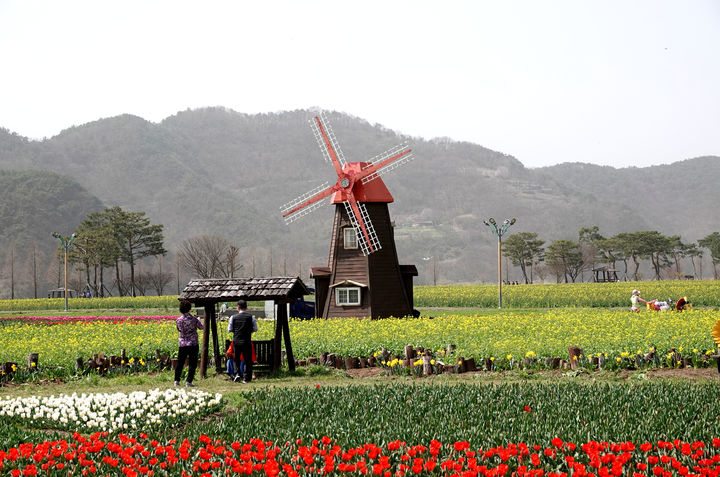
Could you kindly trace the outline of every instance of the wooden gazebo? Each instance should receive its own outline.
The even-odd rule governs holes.
[[[285,305],[311,293],[299,277],[254,277],[252,278],[192,279],[186,286],[177,299],[191,301],[195,306],[204,308],[204,330],[201,350],[200,373],[201,377],[206,378],[209,343],[209,335],[212,334],[216,371],[222,374],[221,356],[219,347],[215,306],[219,302],[236,302],[241,299],[248,301],[273,300],[277,306],[272,358],[271,369],[278,369],[280,365],[281,340],[284,336],[286,355],[290,370],[294,370],[295,366],[290,337],[287,309]]]

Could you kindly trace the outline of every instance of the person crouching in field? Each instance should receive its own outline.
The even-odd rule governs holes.
[[[675,305],[675,309],[677,312],[681,312],[685,310],[691,310],[692,308],[692,304],[688,301],[687,297],[681,297],[677,302]]]
[[[640,297],[640,291],[636,289],[635,288],[632,292],[631,299],[630,297],[631,303],[631,311],[634,312],[639,312],[638,302],[641,302],[647,304],[648,302]]]
[[[192,381],[193,381],[197,365],[199,348],[199,343],[197,329],[203,329],[203,325],[199,317],[191,314],[192,304],[186,300],[180,301],[179,310],[183,315],[176,320],[176,326],[179,333],[179,341],[178,358],[175,370],[175,386],[179,386],[181,376],[186,358],[189,360],[188,373],[185,385],[187,387],[193,387]]]
[[[241,352],[239,359],[240,365],[238,373],[235,372],[235,367],[234,346],[232,341],[228,341],[229,345],[226,351],[226,371],[232,381],[236,375],[243,376],[244,374],[244,361],[245,359]],[[255,350],[254,343],[252,343],[252,360],[255,364],[257,361]]]

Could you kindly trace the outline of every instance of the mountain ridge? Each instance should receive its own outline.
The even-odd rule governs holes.
[[[268,273],[270,261],[297,272],[326,262],[332,213],[320,210],[288,227],[283,224],[279,207],[325,181],[336,182],[333,166],[325,162],[307,123],[317,111],[301,110],[273,113],[247,114],[224,108],[204,108],[179,112],[155,123],[133,115],[121,115],[67,128],[54,137],[35,142],[0,129],[0,170],[45,169],[69,175],[106,205],[146,211],[154,223],[163,223],[170,251],[184,239],[203,234],[222,235],[238,243],[246,260]],[[455,282],[492,280],[496,264],[493,258],[494,239],[481,222],[485,217],[518,217],[510,232],[535,231],[547,243],[560,238],[576,239],[579,228],[597,225],[605,236],[633,230],[658,230],[666,234],[682,234],[684,241],[693,241],[720,228],[720,221],[713,212],[714,185],[720,179],[719,158],[712,156],[678,161],[672,164],[629,169],[580,163],[567,163],[539,168],[528,168],[512,156],[471,143],[442,138],[414,138],[344,113],[326,113],[348,161],[365,161],[401,142],[409,141],[416,159],[382,178],[395,198],[389,210],[396,223],[396,239],[401,262],[422,265],[422,257],[439,256],[442,281]],[[412,227],[420,223],[433,223],[432,227]],[[693,171],[683,184],[683,171]],[[424,271],[418,282],[428,282]]]

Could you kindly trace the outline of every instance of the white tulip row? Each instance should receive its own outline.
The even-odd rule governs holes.
[[[193,416],[206,414],[221,405],[222,394],[212,394],[199,390],[171,389],[162,390],[138,391],[129,394],[121,393],[101,393],[62,395],[45,397],[7,398],[0,399],[0,419],[12,418],[49,424],[56,427],[77,429],[83,427],[89,430],[98,430],[112,432],[117,430],[145,428],[158,425],[172,426]]]

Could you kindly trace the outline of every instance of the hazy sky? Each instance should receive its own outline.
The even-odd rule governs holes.
[[[273,112],[314,107],[345,112],[411,136],[442,137],[468,141],[515,156],[529,168],[572,161],[621,166],[667,163],[703,155],[720,155],[720,0],[491,1],[414,0],[248,1],[73,1],[0,0],[0,126],[32,138],[51,137],[68,127],[127,112],[155,122],[186,108],[224,106],[243,113]]]

